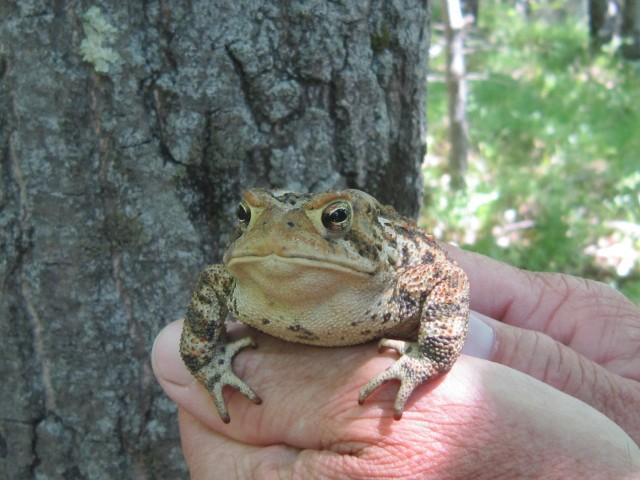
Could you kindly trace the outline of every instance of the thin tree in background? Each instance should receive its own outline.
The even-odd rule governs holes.
[[[603,46],[612,42],[620,47],[616,50],[626,59],[633,60],[640,59],[640,0],[589,0],[588,4],[590,40],[592,51],[599,51]]]
[[[640,0],[625,0],[622,10],[621,35],[622,37],[621,53],[624,58],[632,60],[640,60]]]
[[[465,19],[465,23],[468,25],[470,24],[474,26],[476,25],[478,20],[479,14],[479,0],[460,0],[462,14]]]
[[[604,45],[612,41],[619,29],[621,8],[620,3],[616,0],[589,0],[588,4],[590,41],[592,50],[597,51]]]
[[[443,8],[445,19],[446,53],[446,73],[448,92],[449,133],[450,142],[449,161],[449,166],[452,176],[452,184],[454,188],[463,188],[465,184],[464,178],[468,165],[468,128],[466,112],[467,86],[465,76],[464,44],[465,22],[459,0],[443,0]]]

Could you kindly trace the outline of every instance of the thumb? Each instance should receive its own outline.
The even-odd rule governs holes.
[[[634,381],[618,376],[542,332],[524,329],[506,324],[472,311],[470,321],[470,338],[472,346],[479,336],[473,332],[491,329],[492,334],[484,332],[481,338],[484,347],[469,349],[469,353],[513,368],[529,375],[590,405],[603,413],[619,425],[638,443],[640,436],[640,417],[633,405],[640,405],[640,386]]]

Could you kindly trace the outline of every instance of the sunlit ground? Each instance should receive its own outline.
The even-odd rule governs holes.
[[[467,68],[471,76],[468,109],[471,147],[465,191],[453,191],[447,166],[448,145],[446,84],[442,81],[444,60],[442,35],[434,32],[431,71],[436,80],[430,81],[428,97],[428,155],[424,163],[425,205],[420,223],[439,237],[521,267],[535,270],[564,272],[600,280],[616,287],[640,304],[640,64],[621,60],[610,48],[595,56],[589,53],[586,22],[571,15],[568,21],[550,20],[534,12],[528,21],[510,7],[493,0],[482,3],[478,28],[470,34]]]

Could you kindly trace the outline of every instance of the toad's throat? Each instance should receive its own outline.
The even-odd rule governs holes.
[[[329,259],[318,257],[301,255],[297,254],[289,256],[279,255],[273,253],[265,255],[260,255],[244,254],[230,258],[227,265],[229,268],[245,266],[251,263],[283,263],[304,268],[309,268],[330,270],[338,272],[343,272],[352,275],[370,276],[375,273],[373,268],[368,268],[368,265],[359,265],[346,261],[336,261],[336,259]]]

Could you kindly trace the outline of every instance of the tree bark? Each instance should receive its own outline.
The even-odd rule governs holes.
[[[205,264],[218,260],[231,234],[233,213],[241,189],[256,185],[315,191],[347,187],[363,188],[408,215],[416,215],[420,202],[429,13],[426,0],[246,1],[41,2],[0,0],[0,335],[4,342],[0,355],[0,478],[184,478],[173,404],[160,393],[148,365],[152,341],[162,326],[182,316],[195,277]]]

